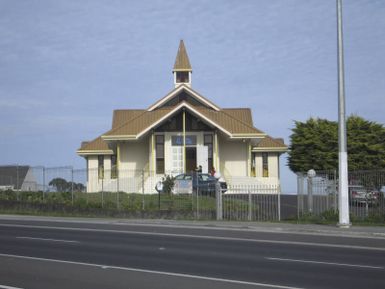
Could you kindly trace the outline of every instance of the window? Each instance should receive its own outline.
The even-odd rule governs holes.
[[[114,179],[118,177],[117,159],[117,156],[116,155],[112,155],[111,158],[111,178]]]
[[[211,134],[205,134],[204,137],[204,145],[207,146],[208,146],[208,167],[209,171],[211,171],[213,167],[213,135]]]
[[[251,155],[251,175],[252,177],[256,177],[256,164],[255,159],[256,155],[253,151]]]
[[[98,177],[99,179],[103,179],[104,177],[104,157],[103,155],[99,155],[98,158]]]
[[[172,149],[172,157],[171,155],[172,161],[172,171],[175,172],[179,173],[183,172],[183,147],[179,146],[173,146]]]
[[[189,81],[189,72],[177,72],[176,75],[176,82],[179,83],[188,83]]]
[[[269,177],[268,159],[268,153],[262,153],[262,167],[263,177]]]
[[[159,174],[164,174],[165,170],[165,163],[164,154],[165,156],[164,149],[164,135],[157,135],[155,136],[156,140],[156,148],[155,146],[156,154],[156,173]]]
[[[186,146],[191,145],[196,145],[197,141],[197,139],[195,135],[187,135],[185,136]],[[183,136],[172,136],[172,145],[175,146],[183,146]]]

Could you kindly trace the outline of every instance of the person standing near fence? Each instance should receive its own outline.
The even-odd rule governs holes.
[[[211,176],[215,176],[216,172],[214,167],[212,167],[210,173]]]

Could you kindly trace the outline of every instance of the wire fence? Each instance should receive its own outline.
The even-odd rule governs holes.
[[[385,190],[385,170],[377,170],[375,171],[357,171],[349,172],[348,177],[349,210],[351,219],[366,220],[376,219],[384,220],[385,212],[385,202],[384,198]],[[326,217],[338,213],[338,176],[336,171],[328,171],[326,172],[317,172],[315,177],[310,177],[305,174],[297,174],[297,198],[298,218],[311,215]]]
[[[174,189],[168,193],[157,192],[156,187],[159,182],[165,180],[165,175],[158,175],[151,171],[145,170],[112,170],[84,169],[78,170],[71,167],[58,167],[54,168],[38,167],[30,167],[26,170],[16,166],[9,169],[7,174],[0,175],[0,209],[7,211],[17,210],[27,211],[82,214],[125,216],[129,217],[152,218],[215,219],[231,220],[254,221],[272,221],[280,219],[280,184],[263,184],[251,179],[246,185],[227,183],[225,188],[219,187],[219,193],[215,183],[206,183],[202,181],[196,185],[189,181],[176,183]],[[217,205],[220,198],[220,206]],[[254,184],[250,185],[253,180]]]
[[[69,166],[50,168],[42,167],[14,166],[0,168],[0,199],[2,208],[8,210],[17,207],[38,211],[67,212],[78,214],[115,215],[121,216],[202,219],[218,219],[252,221],[275,221],[280,220],[286,209],[285,203],[281,206],[281,191],[279,183],[259,183],[257,179],[241,177],[238,182],[236,177],[228,178],[227,190],[221,194],[221,203],[219,208],[218,197],[210,184],[199,184],[197,189],[190,183],[178,183],[172,192],[159,194],[156,190],[156,185],[166,177],[147,170],[119,170],[75,169]],[[310,178],[305,174],[297,174],[297,194],[296,198],[297,218],[300,219],[310,215],[324,218],[335,217],[338,213],[338,176],[335,170],[325,172],[317,172],[315,177]],[[349,207],[351,220],[384,220],[385,210],[385,171],[367,171],[349,172]],[[175,175],[175,171],[165,173]]]

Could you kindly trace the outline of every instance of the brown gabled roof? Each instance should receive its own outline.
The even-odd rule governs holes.
[[[125,110],[114,110],[112,124],[112,129],[116,128],[127,122],[132,119],[135,118],[144,112],[146,110],[140,109],[127,109]]]
[[[187,53],[183,40],[180,40],[180,42],[174,66],[173,71],[192,71],[192,69]]]
[[[182,93],[182,91],[187,93],[191,96],[197,99],[197,101],[201,103],[205,103],[208,106],[216,110],[220,110],[220,108],[215,104],[205,97],[190,87],[186,86],[185,84],[181,84],[181,85],[175,88],[166,95],[160,99],[148,108],[147,110],[152,110],[156,109],[160,107],[164,104],[171,99],[175,97],[180,93]]]
[[[174,108],[173,107],[165,108],[159,109],[152,111],[144,111],[133,118],[125,122],[118,125],[103,135],[107,137],[110,136],[127,136],[134,137],[141,132],[152,125],[168,113]]]
[[[81,147],[79,148],[77,152],[81,155],[91,151],[103,152],[106,154],[112,154],[113,152],[105,141],[102,140],[101,136],[99,136],[99,137],[89,142],[83,142]]]
[[[239,135],[244,134],[242,135],[253,134],[264,134],[263,132],[257,129],[248,123],[244,122],[241,118],[247,119],[247,115],[236,119],[235,115],[241,115],[246,111],[239,110],[237,111],[235,110],[230,113],[229,114],[227,110],[215,111],[202,107],[195,107],[195,109],[218,125],[222,127],[232,134],[235,135]]]
[[[287,151],[287,147],[288,148],[284,143],[283,139],[279,138],[273,138],[270,136],[266,136],[266,137],[262,139],[262,140],[255,144],[253,144],[253,148],[251,149],[258,151],[267,151],[271,150],[283,152]]]
[[[245,123],[251,126],[253,126],[253,123],[251,109],[247,108],[224,108],[222,110],[232,117],[236,119],[240,120]]]
[[[233,137],[253,135],[257,136],[261,135],[265,135],[263,132],[255,128],[251,125],[241,120],[234,117],[226,111],[216,111],[203,107],[192,107],[184,101],[176,106],[163,108],[151,111],[144,111],[140,114],[124,123],[119,126],[117,126],[102,136],[106,139],[123,138],[127,138],[131,139],[136,138],[147,129],[148,129],[154,126],[169,114],[174,114],[184,108],[194,111],[204,117],[209,122],[228,133]],[[249,111],[247,110],[233,111],[233,115]],[[248,115],[243,118],[248,120]]]
[[[95,153],[102,154],[112,154],[113,152],[109,147],[107,142],[102,138],[110,139],[121,138],[134,139],[138,137],[147,130],[162,122],[169,113],[170,116],[184,108],[190,110],[194,113],[198,114],[208,122],[234,137],[250,136],[257,137],[263,137],[265,134],[252,125],[251,113],[250,109],[245,108],[231,109],[225,109],[217,111],[204,107],[195,107],[191,106],[187,103],[183,102],[176,106],[163,108],[151,111],[143,110],[114,110],[113,125],[112,129],[103,135],[90,142],[84,142],[78,152],[78,154],[83,155]],[[268,147],[281,148],[286,148],[282,141],[267,136],[253,147],[258,149]]]

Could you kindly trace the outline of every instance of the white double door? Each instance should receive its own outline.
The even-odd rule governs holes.
[[[182,173],[184,169],[184,161],[186,161],[186,170],[188,171],[193,170],[192,163],[194,167],[202,166],[202,173],[208,173],[208,147],[203,145],[197,145],[195,146],[190,146],[186,147],[186,159],[184,160],[183,152],[184,146],[171,146],[171,156],[172,160],[171,165],[171,171],[174,173]]]

